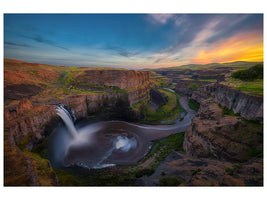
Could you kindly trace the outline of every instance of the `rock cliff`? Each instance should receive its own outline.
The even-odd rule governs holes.
[[[143,85],[148,81],[150,80],[150,72],[148,71],[125,70],[124,70],[87,70],[89,71],[84,71],[82,75],[77,76],[76,81],[79,82],[91,84],[96,85],[116,86],[122,89],[129,89],[136,88]]]
[[[197,90],[199,88],[210,83],[211,82],[205,81],[189,80],[181,80],[177,81],[177,84],[175,90],[178,94],[188,95],[191,96],[193,92]]]
[[[50,135],[49,129],[46,128],[52,125],[53,122],[57,122],[59,118],[55,114],[54,104],[62,104],[71,110],[74,120],[80,119],[94,113],[103,108],[110,107],[121,111],[127,107],[128,111],[124,114],[130,117],[136,117],[138,111],[135,112],[130,109],[130,106],[140,102],[144,103],[149,100],[150,92],[150,72],[144,71],[122,70],[83,70],[78,77],[76,77],[77,82],[95,85],[114,86],[120,88],[116,91],[95,93],[91,92],[79,94],[67,94],[57,98],[50,96],[42,98],[47,95],[41,93],[39,96],[23,95],[23,90],[20,91],[20,99],[12,102],[5,106],[4,113],[5,149],[5,181],[5,185],[16,185],[16,177],[11,174],[16,169],[18,174],[24,174],[23,183],[17,185],[58,185],[57,177],[54,174],[48,160],[43,160],[30,152],[47,137]],[[15,157],[21,160],[16,168],[10,167],[10,163],[14,162]],[[44,172],[39,170],[42,164],[47,165],[46,167],[49,172],[44,176]],[[13,91],[6,90],[7,96]],[[23,145],[25,152],[20,149]],[[13,83],[8,84],[11,88]],[[28,167],[24,167],[27,163]]]
[[[238,116],[223,115],[222,109],[215,103],[210,100],[202,101],[201,106],[191,125],[186,130],[183,146],[186,152],[193,156],[200,157],[206,157],[234,161],[244,162],[256,156],[262,155],[263,148],[262,144],[263,134],[262,125],[254,122],[244,121]]]
[[[243,117],[246,119],[251,120],[257,120],[262,121],[263,119],[263,100],[262,96],[257,96],[245,93],[233,88],[226,85],[221,84],[217,83],[213,83],[215,84],[210,84],[203,87],[192,93],[192,98],[200,103],[204,100],[210,98],[212,98],[215,103],[219,104],[223,107],[233,110],[234,113],[238,113]]]
[[[47,136],[44,130],[45,125],[50,121],[53,116],[55,116],[55,111],[53,105],[62,104],[69,107],[75,120],[87,117],[87,115],[95,112],[99,109],[105,107],[119,107],[123,105],[118,105],[123,101],[130,106],[141,101],[149,100],[150,90],[149,86],[150,82],[150,73],[148,72],[124,70],[102,70],[99,72],[95,70],[92,70],[92,74],[86,71],[90,76],[87,80],[85,75],[82,77],[84,82],[86,80],[90,82],[92,77],[92,83],[96,84],[97,79],[101,84],[108,84],[110,86],[117,86],[128,90],[118,93],[113,93],[109,94],[101,93],[89,93],[86,95],[69,95],[63,99],[53,98],[42,100],[35,99],[32,103],[30,99],[24,98],[16,104],[12,104],[5,107],[5,131],[10,132],[9,136],[11,144],[17,145],[26,135],[32,134],[30,141],[33,141],[27,147],[28,151],[32,149],[36,141],[42,141]],[[103,74],[105,78],[101,78]],[[107,81],[105,83],[101,80]]]
[[[195,100],[200,103],[200,109],[185,133],[184,146],[183,146],[186,152],[194,156],[201,157],[209,157],[226,160],[242,162],[246,161],[254,156],[259,156],[262,152],[262,141],[263,127],[261,123],[263,119],[263,98],[259,96],[255,96],[247,94],[223,84],[215,83],[204,86],[193,92],[192,97]],[[232,113],[226,112],[226,109],[234,111]],[[258,120],[259,122],[246,121],[248,120]]]

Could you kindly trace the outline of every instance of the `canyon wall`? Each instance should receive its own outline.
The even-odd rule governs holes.
[[[191,96],[194,91],[195,91],[202,86],[209,84],[211,82],[206,81],[190,80],[181,80],[177,81],[177,84],[175,90],[178,94],[181,94]]]
[[[186,152],[192,156],[213,158],[232,161],[245,162],[256,157],[261,157],[263,150],[263,126],[262,122],[263,118],[263,98],[256,96],[244,93],[228,86],[216,83],[205,86],[192,93],[192,98],[200,103],[200,107],[190,126],[187,128],[184,139],[183,147]],[[234,111],[233,113],[227,112],[222,108],[225,107]],[[256,121],[248,121],[250,120],[258,120]]]
[[[51,134],[49,127],[53,127],[53,122],[57,123],[59,119],[55,112],[54,105],[59,104],[63,104],[70,110],[74,120],[84,118],[96,112],[100,109],[110,107],[128,117],[138,117],[138,110],[134,111],[129,106],[140,103],[146,103],[150,97],[150,72],[142,71],[120,70],[91,70],[86,72],[87,76],[77,77],[77,81],[81,81],[90,84],[94,84],[112,86],[116,86],[122,89],[115,92],[109,93],[103,92],[99,93],[77,94],[71,94],[58,98],[51,97],[45,98],[23,98],[18,101],[5,106],[4,113],[5,148],[9,153],[5,153],[5,185],[17,185],[13,180],[12,173],[15,168],[9,166],[12,160],[14,161],[15,157],[24,158],[28,166],[27,168],[19,167],[19,162],[16,170],[21,174],[25,174],[26,185],[45,185],[46,183],[40,183],[38,177],[42,176],[37,169],[38,167],[35,157],[24,153],[19,147],[23,146],[27,152],[30,152],[47,137]],[[58,181],[52,170],[48,175],[47,185],[57,185]],[[32,169],[32,173],[26,173],[28,169]],[[48,166],[49,170],[53,168]],[[30,177],[31,174],[36,176]]]
[[[236,89],[229,87],[229,86],[217,83],[213,83],[215,84],[210,84],[203,87],[192,93],[192,98],[200,103],[202,102],[200,101],[207,99],[212,98],[215,103],[219,104],[223,107],[225,107],[229,109],[232,109],[234,113],[238,113],[243,117],[246,119],[251,120],[257,120],[262,121],[263,119],[263,97],[261,96],[257,96],[249,94],[247,94]]]
[[[87,117],[87,115],[95,112],[99,109],[105,107],[114,107],[112,108],[123,106],[118,104],[124,103],[130,106],[137,103],[142,102],[144,103],[149,100],[150,92],[149,83],[150,85],[150,73],[148,72],[124,70],[102,70],[96,74],[96,70],[92,70],[93,75],[95,75],[95,79],[92,81],[96,84],[94,81],[99,80],[102,84],[101,80],[108,81],[108,84],[113,86],[116,85],[127,90],[127,92],[106,94],[104,93],[97,93],[85,95],[70,95],[67,97],[62,99],[56,98],[51,98],[44,100],[36,100],[32,102],[28,98],[23,98],[18,104],[6,106],[4,111],[5,127],[5,131],[9,132],[10,142],[12,144],[18,144],[23,138],[29,134],[32,135],[31,141],[33,141],[31,145],[29,144],[26,149],[30,150],[33,148],[35,141],[40,141],[47,136],[44,131],[45,126],[55,114],[54,106],[52,105],[62,104],[66,106],[72,111],[72,115],[75,120]],[[113,79],[114,83],[107,79],[111,77],[117,77]],[[108,72],[111,72],[110,77],[107,76]],[[106,78],[101,78],[103,73]],[[133,115],[138,113],[131,112]],[[123,82],[119,81],[123,80]]]
[[[84,73],[76,78],[76,81],[95,85],[96,84],[110,86],[116,86],[122,89],[129,89],[136,88],[145,84],[150,78],[150,72],[148,71],[125,70],[87,70],[89,71],[84,71]]]

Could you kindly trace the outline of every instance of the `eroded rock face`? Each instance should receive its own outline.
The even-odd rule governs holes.
[[[152,103],[154,103],[156,105],[160,106],[166,103],[166,99],[165,99],[164,95],[157,90],[156,89],[152,89],[151,91],[151,95]]]
[[[56,186],[60,184],[57,177],[50,165],[49,161],[45,159],[39,160],[38,161],[32,156],[23,152],[16,146],[12,146],[9,142],[8,138],[5,133],[4,148],[4,177],[5,175],[4,184],[6,186]]]
[[[193,92],[197,90],[199,87],[209,84],[210,82],[205,81],[189,80],[179,80],[177,83],[175,90],[178,94],[188,95],[191,96]]]
[[[116,86],[122,89],[127,89],[136,88],[143,85],[144,84],[150,79],[150,72],[148,71],[123,70],[122,70],[89,70],[84,72],[84,74],[77,77],[77,82],[79,82],[91,84],[97,84],[109,86]]]
[[[102,108],[106,107],[110,107],[123,110],[126,105],[128,109],[129,106],[140,102],[146,103],[149,99],[150,93],[149,83],[150,85],[150,73],[148,72],[125,70],[93,70],[86,72],[86,76],[80,77],[79,81],[84,81],[91,84],[104,84],[110,86],[115,86],[126,90],[119,93],[104,94],[106,93],[89,93],[86,95],[69,95],[61,99],[57,98],[39,99],[34,98],[33,102],[27,93],[27,98],[23,98],[16,102],[6,106],[4,110],[4,127],[6,144],[5,146],[5,150],[12,152],[11,154],[5,153],[7,165],[5,163],[5,185],[16,185],[16,176],[12,177],[12,172],[14,168],[7,169],[9,165],[8,163],[12,163],[17,156],[21,161],[17,165],[18,174],[27,174],[27,177],[22,182],[18,182],[17,185],[58,185],[56,174],[55,177],[52,172],[53,171],[48,160],[47,169],[52,170],[50,174],[52,177],[43,176],[43,172],[38,171],[38,162],[34,157],[27,155],[17,147],[23,145],[27,151],[32,151],[35,146],[39,144],[50,134],[46,129],[46,127],[51,125],[51,122],[58,121],[54,118],[58,118],[55,112],[54,105],[58,104],[62,104],[66,106],[71,110],[74,120],[84,118]],[[139,113],[128,112],[125,113],[128,115]],[[19,92],[23,94],[23,89]],[[28,166],[26,168],[19,165]],[[41,182],[46,180],[48,182]],[[5,90],[7,93],[9,90]]]
[[[137,76],[144,75],[139,81],[138,84],[144,84],[142,85],[138,85],[134,88],[130,88],[128,92],[122,93],[105,94],[101,93],[92,94],[84,95],[71,95],[63,99],[56,99],[56,98],[44,100],[36,101],[33,103],[27,98],[23,98],[18,104],[5,107],[5,131],[9,132],[10,143],[15,145],[19,143],[24,137],[30,134],[31,136],[29,144],[27,147],[28,151],[32,149],[34,145],[41,141],[47,136],[44,130],[45,125],[48,123],[55,114],[54,105],[58,104],[62,104],[70,108],[73,113],[74,120],[79,119],[86,117],[89,113],[93,113],[101,108],[106,107],[119,107],[122,100],[128,104],[128,106],[132,105],[141,101],[144,103],[148,100],[150,95],[149,83],[149,74],[145,73],[137,73]],[[115,81],[114,85],[117,83]],[[127,85],[134,86],[129,84]],[[114,72],[110,70],[112,73]]]
[[[17,113],[19,114],[23,114],[23,113],[28,111],[33,108],[31,101],[27,98],[23,98],[20,102],[17,108],[16,109]]]
[[[263,121],[263,99],[262,97],[244,93],[228,86],[222,84],[214,83],[216,84],[211,84],[203,87],[196,91],[192,93],[192,98],[200,103],[202,102],[200,101],[207,99],[212,98],[214,103],[220,104],[220,105],[229,109],[232,109],[234,113],[240,113],[240,115],[246,119],[251,120],[256,120]]]
[[[38,92],[42,91],[42,88],[38,86],[34,85],[19,84],[15,84],[13,85],[8,85],[4,87],[4,99],[7,100],[17,99],[19,100],[24,98],[28,98],[33,95],[37,94]]]
[[[148,186],[153,186],[160,185],[160,179],[168,177],[175,177],[181,182],[178,186],[263,186],[263,158],[258,158],[241,164],[238,162],[234,162],[215,159],[205,158],[194,158],[189,155],[178,152],[172,151],[160,165],[156,170],[155,173],[148,177],[144,175],[141,179],[143,185]],[[166,173],[162,176],[162,172]]]
[[[243,162],[262,154],[262,136],[263,132],[261,124],[256,124],[245,122],[238,116],[222,116],[222,109],[215,103],[210,100],[202,101],[201,106],[191,125],[186,130],[183,147],[187,153],[193,156],[198,157],[216,158],[217,159]]]
[[[27,150],[31,150],[35,144],[37,144],[41,141],[46,137],[44,130],[45,125],[48,123],[55,114],[54,106],[50,105],[42,105],[30,106],[31,104],[29,100],[26,100],[27,104],[23,103],[25,100],[22,100],[16,109],[10,111],[8,106],[5,110],[5,126],[4,128],[5,132],[8,132],[8,136],[11,146],[15,146],[20,143],[20,142],[25,136],[30,137],[28,141],[32,141],[27,144]]]

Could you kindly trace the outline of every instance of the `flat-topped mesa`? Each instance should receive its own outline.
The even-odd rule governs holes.
[[[225,107],[229,109],[232,109],[234,113],[238,113],[243,117],[248,120],[256,120],[263,121],[263,100],[262,96],[258,96],[250,94],[245,93],[229,86],[217,83],[213,83],[215,84],[210,84],[203,87],[192,93],[192,98],[200,103],[204,100],[207,99],[212,98],[215,103],[219,104],[223,107]]]
[[[76,81],[79,83],[84,83],[96,85],[116,86],[120,88],[121,89],[131,89],[136,88],[145,84],[150,81],[150,72],[148,71],[125,70],[88,70],[83,72],[83,74],[76,77]]]

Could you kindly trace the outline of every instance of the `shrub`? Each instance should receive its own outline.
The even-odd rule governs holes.
[[[225,115],[232,116],[240,116],[240,113],[234,113],[232,109],[229,109],[225,107],[222,107],[220,104],[219,107],[222,108],[222,114],[223,118]]]
[[[167,177],[163,177],[159,179],[159,185],[162,186],[177,186],[181,184],[181,182],[178,178],[171,176]]]
[[[196,101],[192,99],[189,99],[188,106],[189,104],[190,109],[194,109],[192,110],[198,111],[198,110],[200,106],[200,104]]]
[[[192,175],[193,176],[195,176],[198,172],[203,171],[199,168],[193,172]]]
[[[138,170],[135,175],[137,179],[138,178],[139,178],[145,175],[150,176],[154,173],[155,170],[152,168],[143,168],[145,169]]]
[[[246,70],[239,70],[233,73],[232,76],[234,78],[235,78],[239,79],[243,81],[251,81],[257,79],[263,79],[263,64],[259,64],[254,66]]]
[[[201,87],[201,84],[199,83],[190,83],[188,86],[188,88],[194,91]]]

